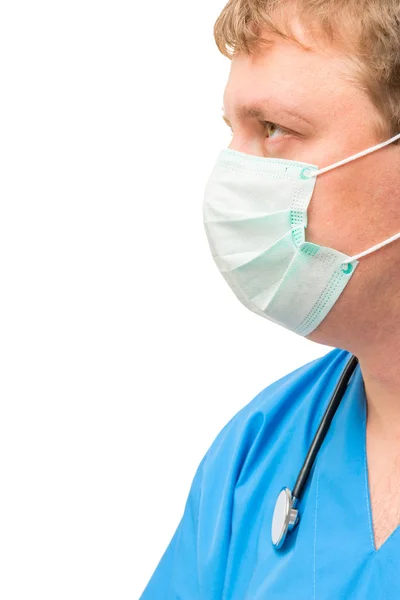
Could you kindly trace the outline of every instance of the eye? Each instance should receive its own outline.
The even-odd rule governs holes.
[[[263,126],[267,134],[268,139],[274,139],[278,136],[274,135],[275,133],[286,135],[288,134],[288,132],[276,124],[272,122],[264,121],[260,121],[260,122]]]

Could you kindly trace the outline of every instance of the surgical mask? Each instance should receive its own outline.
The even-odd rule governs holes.
[[[302,336],[306,336],[318,327],[335,304],[354,273],[361,258],[400,238],[400,233],[360,254],[351,257],[332,248],[322,246],[306,241],[307,211],[313,192],[317,176],[375,151],[400,138],[400,133],[389,140],[320,170],[315,165],[296,161],[253,156],[227,148],[221,152],[205,188],[203,211],[204,224],[213,258],[221,273],[240,301],[250,310]]]

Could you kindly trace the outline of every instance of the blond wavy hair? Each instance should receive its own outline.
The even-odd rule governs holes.
[[[382,138],[391,137],[400,132],[400,0],[229,0],[219,16],[214,26],[214,38],[221,53],[230,58],[241,52],[251,54],[259,49],[264,44],[269,45],[264,32],[277,34],[286,39],[290,39],[307,48],[296,36],[290,26],[290,18],[296,16],[312,39],[328,43],[349,58],[355,67],[355,75],[354,83],[366,92],[377,109],[381,118],[376,130]]]

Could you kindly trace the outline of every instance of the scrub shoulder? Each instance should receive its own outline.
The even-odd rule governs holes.
[[[301,430],[300,421],[306,421],[308,429],[313,435],[319,424],[330,398],[329,390],[336,385],[351,354],[345,350],[335,349],[325,355],[306,364],[287,374],[264,389],[230,419],[215,438],[199,466],[204,473],[211,474],[215,469],[221,474],[221,469],[235,475],[238,484],[247,475],[247,467],[251,466],[252,457],[263,448],[265,452],[270,451],[276,442],[290,437],[296,427]]]
[[[331,393],[351,355],[346,350],[334,349],[325,355],[302,366],[268,386],[232,417],[215,438],[199,465],[193,479],[182,518],[173,537],[140,600],[147,600],[166,597],[189,599],[203,598],[204,589],[217,589],[222,585],[224,565],[228,559],[229,549],[238,512],[236,508],[237,503],[248,504],[253,515],[262,510],[262,503],[267,496],[274,503],[278,492],[275,488],[277,470],[282,469],[285,484],[291,484],[289,468],[293,468],[296,475],[299,466],[296,461],[288,458],[291,453],[306,452],[329,401]],[[172,591],[170,596],[159,595],[166,585]]]

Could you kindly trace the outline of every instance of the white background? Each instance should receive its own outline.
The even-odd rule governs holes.
[[[222,96],[230,61],[220,55],[213,40],[212,27],[225,1],[204,0],[200,3],[80,0],[21,2],[3,2],[0,14],[1,90],[0,133],[1,156],[0,275],[1,297],[0,532],[0,597],[4,600],[136,599],[141,594],[179,522],[196,467],[222,426],[268,384],[328,351],[247,311],[233,295],[212,261],[203,228],[201,207],[204,185],[219,151],[229,144],[230,132],[221,119]]]

